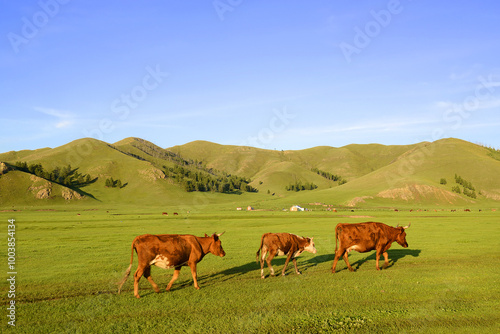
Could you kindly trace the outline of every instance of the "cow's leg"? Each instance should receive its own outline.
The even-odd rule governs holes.
[[[138,291],[138,286],[140,278],[142,277],[145,269],[145,266],[141,266],[140,263],[134,275],[134,295],[136,298],[140,298]]]
[[[201,289],[200,288],[198,284],[197,277],[196,263],[195,263],[188,265],[190,266],[193,279],[194,283],[194,287],[197,289]]]
[[[385,252],[383,254],[385,260],[384,264],[384,268],[388,267],[389,263],[388,254],[389,253]]]
[[[348,260],[348,252],[345,252],[343,256],[343,258],[345,262],[346,263],[349,270],[349,271],[353,272],[354,270],[351,266]]]
[[[336,267],[338,261],[345,251],[346,250],[340,249],[338,249],[337,251],[336,249],[334,261],[332,267],[332,273],[335,273]]]
[[[153,280],[151,274],[151,267],[149,266],[144,269],[143,275],[149,282],[152,286],[156,293],[159,293],[160,291],[159,287],[157,285]]]
[[[271,276],[275,276],[275,273],[273,268],[271,264],[271,260],[273,259],[276,254],[276,252],[272,250],[269,253],[269,255],[266,260],[268,267],[270,271]]]
[[[265,247],[263,247],[261,251],[260,261],[261,271],[261,278],[263,279],[265,278],[264,273],[264,263],[265,257],[267,253],[267,248]]]
[[[282,271],[282,276],[285,276],[285,272],[290,260],[293,255],[293,251],[291,249],[288,254],[287,258],[285,262],[285,264]]]
[[[178,266],[180,267],[175,267],[173,276],[171,280],[168,284],[166,288],[166,291],[170,291],[171,288],[174,282],[178,279],[180,272],[180,271],[182,267]]]
[[[379,272],[380,271],[379,262],[380,257],[381,253],[381,251],[377,250],[376,255],[376,268]]]
[[[332,273],[335,273],[337,263],[341,257],[343,258],[347,266],[350,271],[354,271],[354,270],[351,266],[348,260],[348,251],[347,253],[346,249],[340,248],[336,251],[335,256],[335,258],[332,267]]]
[[[296,274],[301,275],[301,274],[298,269],[297,266],[297,262],[296,258],[293,258],[292,260],[294,265]]]

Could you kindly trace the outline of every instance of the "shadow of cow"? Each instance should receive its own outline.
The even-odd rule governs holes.
[[[417,257],[421,254],[421,250],[417,249],[396,249],[388,251],[389,257],[389,265],[385,268],[390,268],[398,261],[403,258],[408,256]],[[373,253],[366,257],[362,259],[358,260],[351,265],[356,270],[367,261],[376,260],[376,252],[374,251]],[[347,267],[342,269],[342,270],[347,269]]]

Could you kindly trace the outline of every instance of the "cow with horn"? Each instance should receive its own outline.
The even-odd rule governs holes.
[[[335,232],[336,244],[334,261],[332,267],[332,272],[335,273],[337,262],[342,256],[349,270],[354,271],[349,263],[348,258],[348,253],[353,250],[361,253],[376,250],[376,269],[380,271],[379,262],[381,253],[385,258],[384,269],[389,264],[387,251],[395,241],[403,247],[407,249],[406,234],[405,230],[411,226],[399,227],[399,223],[395,228],[382,223],[376,222],[366,222],[364,223],[358,223],[354,224],[340,223],[336,226]]]
[[[219,234],[215,233],[211,236],[198,237],[193,235],[185,235],[169,234],[155,235],[147,234],[138,236],[133,240],[131,248],[131,257],[130,264],[126,271],[125,275],[119,285],[118,294],[130,274],[135,250],[138,258],[138,267],[134,275],[134,297],[140,298],[138,291],[140,277],[144,276],[148,280],[156,292],[160,291],[157,285],[153,280],[151,276],[151,266],[154,265],[161,268],[166,269],[174,268],[174,273],[172,278],[166,288],[168,292],[171,288],[173,283],[177,280],[182,266],[190,266],[195,288],[199,289],[197,278],[197,263],[201,261],[209,252],[217,256],[224,257],[225,253],[222,247],[220,237],[223,233]]]

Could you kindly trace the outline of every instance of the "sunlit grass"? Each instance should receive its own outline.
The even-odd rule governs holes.
[[[367,211],[356,215],[369,216],[373,218],[351,218],[349,214],[258,212],[217,212],[163,217],[154,211],[121,208],[119,215],[102,210],[81,212],[70,211],[38,212],[25,211],[16,213],[18,278],[17,283],[17,331],[22,332],[210,332],[214,333],[253,332],[341,332],[352,331],[368,333],[405,332],[495,332],[500,329],[499,302],[500,257],[498,213],[494,212],[471,213]],[[144,278],[140,283],[141,300],[134,299],[132,279],[127,282],[121,295],[116,295],[117,285],[129,263],[131,241],[137,235],[147,233],[186,233],[198,235],[223,231],[222,243],[227,255],[223,259],[208,254],[198,266],[200,290],[194,290],[190,272],[186,267],[170,292],[164,290],[174,271],[153,268],[152,275],[163,292],[156,294]],[[389,251],[390,267],[377,273],[373,253],[350,253],[350,262],[357,271],[349,273],[343,261],[338,262],[336,274],[330,273],[335,245],[334,226],[341,222],[359,222],[368,220],[381,221],[391,225],[413,223],[407,232],[408,250],[394,243]],[[262,233],[283,231],[314,237],[318,254],[303,253],[298,261],[302,275],[296,276],[290,263],[286,277],[268,277],[262,281],[255,257]],[[272,261],[278,273],[282,268],[285,258],[279,257]],[[3,304],[7,302],[7,286],[4,282],[1,286]],[[12,217],[13,213],[0,213],[1,221]],[[0,261],[6,263],[6,256],[1,253]],[[2,331],[8,327],[3,320]],[[133,271],[138,262],[135,256]],[[4,239],[0,245],[6,249]]]

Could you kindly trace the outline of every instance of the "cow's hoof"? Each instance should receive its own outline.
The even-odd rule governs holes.
[[[139,295],[135,295],[136,298],[139,299],[141,298]]]

